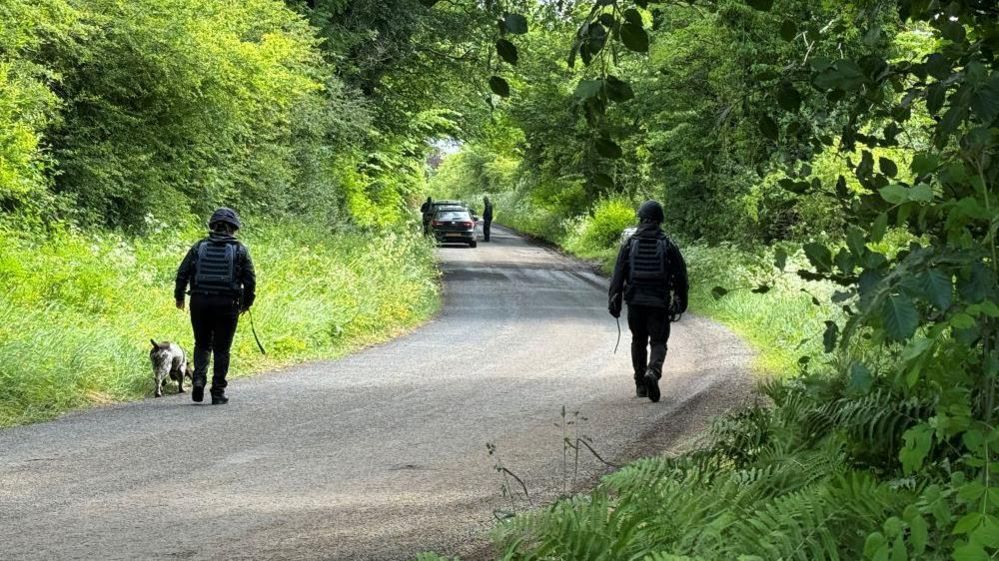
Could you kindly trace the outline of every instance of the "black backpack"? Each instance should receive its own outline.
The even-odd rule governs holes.
[[[201,243],[198,248],[198,254],[192,288],[198,291],[211,293],[212,292],[231,294],[237,294],[241,291],[236,272],[236,262],[238,254],[238,245],[234,243],[216,243],[206,240]]]
[[[667,297],[670,289],[669,284],[671,279],[668,254],[669,239],[664,237],[650,238],[634,236],[629,242],[629,275],[627,280],[629,287],[645,292],[652,292]]]

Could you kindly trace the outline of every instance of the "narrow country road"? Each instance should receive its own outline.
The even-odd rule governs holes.
[[[0,558],[4,560],[123,559],[254,559],[405,560],[426,549],[477,560],[486,550],[494,509],[509,508],[485,443],[494,443],[504,464],[526,481],[535,504],[554,498],[563,486],[560,408],[586,416],[580,427],[603,457],[616,463],[683,444],[705,427],[709,417],[743,401],[749,393],[748,351],[732,333],[709,321],[689,316],[674,326],[659,405],[633,396],[626,327],[618,354],[612,354],[617,331],[606,310],[605,281],[582,264],[498,228],[493,242],[476,248],[443,248],[438,252],[445,275],[445,303],[441,316],[410,335],[338,361],[311,364],[231,383],[229,406],[194,405],[186,393],[66,415],[57,421],[0,431]],[[588,482],[608,469],[590,456],[582,457],[579,478]]]

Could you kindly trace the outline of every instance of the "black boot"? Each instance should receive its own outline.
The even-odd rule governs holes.
[[[647,387],[643,378],[635,378],[636,393],[636,397],[641,398],[648,397]]]
[[[228,398],[224,395],[212,395],[212,405],[222,405],[228,403]]]
[[[202,402],[204,395],[204,386],[196,385],[192,387],[192,400],[195,402]]]
[[[661,396],[658,384],[659,379],[651,369],[646,372],[644,379],[647,391],[647,397],[654,403],[659,401]]]

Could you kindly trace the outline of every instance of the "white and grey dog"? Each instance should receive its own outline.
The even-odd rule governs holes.
[[[178,383],[178,393],[184,393],[183,381],[185,376],[193,380],[193,369],[183,349],[175,343],[169,342],[158,343],[154,340],[150,340],[152,348],[149,355],[152,365],[155,384],[155,397],[162,396],[163,384],[170,378]]]

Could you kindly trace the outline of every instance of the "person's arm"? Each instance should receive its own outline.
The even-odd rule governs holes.
[[[608,308],[611,314],[615,317],[619,317],[622,306],[624,283],[628,275],[629,257],[629,247],[630,243],[626,242],[622,246],[619,252],[615,265],[609,289],[608,298]]]
[[[241,246],[243,250],[243,264],[241,268],[241,280],[243,292],[241,308],[246,311],[252,306],[255,300],[255,292],[256,284],[255,271],[252,260],[250,256],[248,248]]]
[[[193,274],[194,266],[196,260],[198,244],[194,244],[189,250],[178,269],[175,280],[175,301],[177,308],[184,309],[185,296],[185,292]]]
[[[671,271],[674,308],[674,312],[681,314],[687,310],[688,302],[689,283],[685,261],[678,247],[674,243],[670,243],[670,250],[672,254],[669,261],[673,266],[673,270]]]

